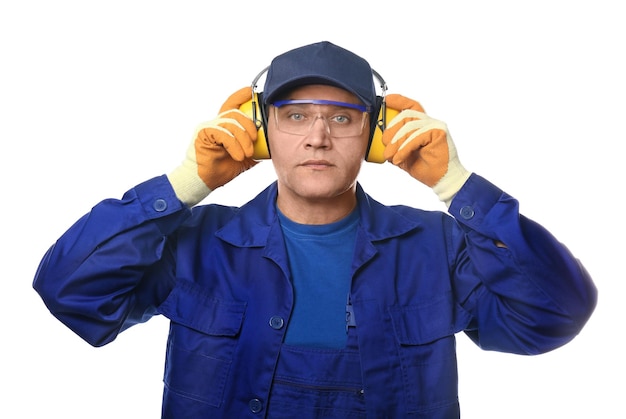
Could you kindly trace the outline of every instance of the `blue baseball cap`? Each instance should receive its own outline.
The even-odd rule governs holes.
[[[270,104],[282,94],[299,86],[314,84],[321,84],[339,87],[356,95],[365,105],[373,108],[376,104],[376,92],[373,79],[372,69],[367,61],[354,53],[329,42],[323,41],[294,49],[275,57],[272,61],[267,72],[263,94],[263,100],[264,104]]]

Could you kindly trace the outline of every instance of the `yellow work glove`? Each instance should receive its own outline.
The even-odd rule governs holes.
[[[384,158],[406,171],[413,177],[433,189],[439,199],[449,206],[453,198],[471,174],[461,165],[453,142],[445,123],[434,119],[425,114],[421,105],[413,100],[397,94],[390,94],[385,97],[387,107],[401,112],[389,122],[382,136],[382,141],[385,146]]]
[[[180,166],[167,175],[178,198],[188,206],[192,206],[200,202],[214,190],[228,182],[257,163],[252,157],[254,150],[253,146],[257,136],[257,128],[252,120],[239,110],[240,106],[251,99],[251,87],[245,87],[232,94],[221,107],[219,114],[214,120],[201,124],[197,129],[193,139],[187,150],[186,157]]]

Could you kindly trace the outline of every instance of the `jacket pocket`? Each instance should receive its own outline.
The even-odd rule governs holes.
[[[429,413],[436,418],[438,411],[458,408],[458,381],[455,345],[455,333],[461,330],[466,318],[469,318],[465,312],[456,312],[462,309],[456,305],[450,292],[440,297],[407,306],[389,308],[402,367],[405,392],[410,412],[424,414]]]
[[[221,405],[226,384],[233,359],[246,308],[246,302],[228,301],[208,297],[194,284],[179,284],[172,292],[160,308],[160,312],[171,320],[170,332],[168,340],[164,381],[168,389],[168,394],[173,394],[217,407]]]

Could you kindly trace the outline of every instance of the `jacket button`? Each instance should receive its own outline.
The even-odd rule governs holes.
[[[263,404],[260,399],[254,398],[249,401],[249,408],[252,413],[260,413],[263,408]]]
[[[154,201],[153,206],[154,210],[158,212],[162,212],[166,210],[167,208],[167,202],[163,199],[158,199]]]
[[[282,328],[284,325],[284,321],[282,317],[278,316],[272,316],[269,321],[269,325],[274,329],[278,330]]]
[[[472,218],[474,215],[475,214],[473,208],[470,206],[465,206],[460,209],[460,213],[461,217],[467,220]]]

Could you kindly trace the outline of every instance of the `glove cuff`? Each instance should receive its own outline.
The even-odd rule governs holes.
[[[169,174],[167,176],[172,186],[177,197],[188,206],[191,207],[197,204],[209,195],[212,191],[201,179],[197,173],[197,167],[188,161],[184,161],[183,163]]]
[[[446,173],[432,188],[440,200],[445,203],[448,208],[449,208],[453,198],[470,176],[471,172],[467,171],[461,164],[457,157],[449,162],[448,169]]]

